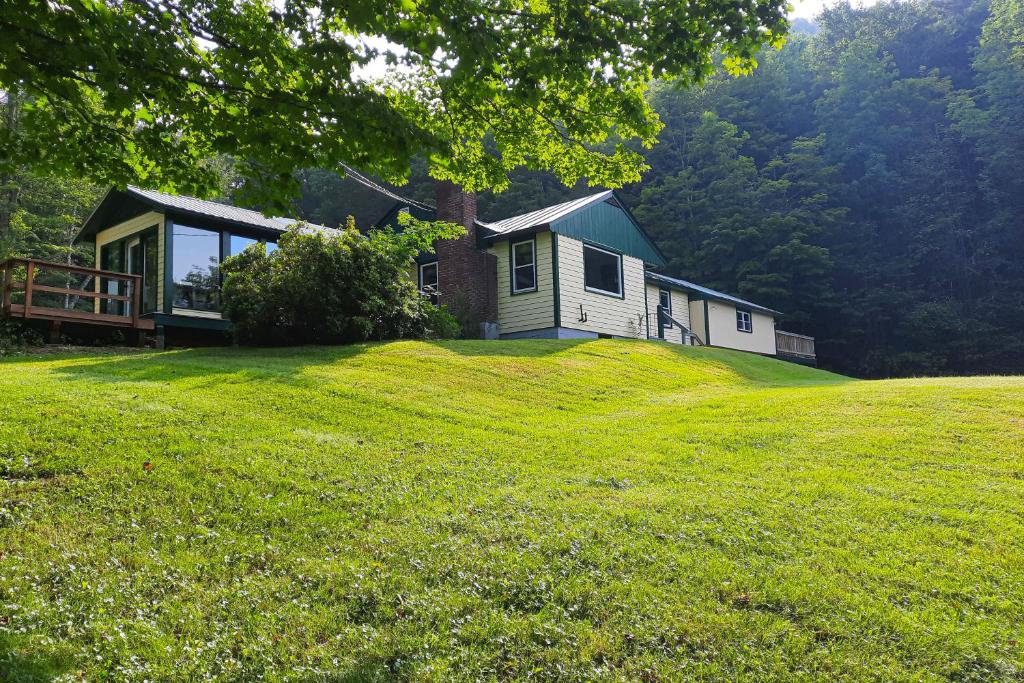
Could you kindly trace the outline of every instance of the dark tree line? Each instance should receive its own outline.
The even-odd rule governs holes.
[[[816,336],[822,366],[862,376],[956,373],[1024,372],[1024,4],[1019,0],[935,0],[928,2],[887,2],[864,10],[841,4],[819,16],[814,32],[795,33],[781,51],[763,55],[758,71],[746,78],[714,77],[699,89],[660,87],[649,94],[665,125],[659,144],[645,153],[650,168],[642,183],[621,192],[670,258],[670,273],[738,294],[785,312],[782,328]],[[484,218],[503,217],[592,191],[582,187],[567,190],[540,173],[521,172],[507,192],[480,198]],[[429,185],[415,182],[402,191],[429,199]]]

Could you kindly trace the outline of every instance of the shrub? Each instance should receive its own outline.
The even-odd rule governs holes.
[[[410,275],[416,253],[431,250],[434,240],[456,238],[463,227],[442,222],[429,223],[405,217],[403,231],[379,230],[364,236],[356,230],[351,218],[345,229],[338,231],[315,231],[301,225],[282,236],[274,253],[267,254],[264,245],[254,245],[223,263],[223,312],[233,323],[239,343],[261,345],[330,344],[401,338],[438,338],[452,336],[459,326],[452,316],[420,295]]]
[[[37,331],[20,320],[0,320],[0,356],[20,351],[30,346],[41,346],[45,343],[41,334]]]

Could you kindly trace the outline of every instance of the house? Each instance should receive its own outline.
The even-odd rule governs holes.
[[[399,200],[377,224],[398,226],[398,214],[406,210],[421,219],[442,219],[466,226],[465,236],[436,244],[436,253],[417,257],[415,275],[420,291],[480,325],[482,337],[508,339],[626,337],[726,347],[768,355],[779,355],[778,311],[656,271],[666,266],[666,258],[614,192],[607,191],[494,222],[477,220],[475,197],[451,183],[437,183],[437,205]],[[169,328],[227,330],[230,324],[220,314],[220,261],[259,241],[274,249],[278,238],[297,222],[213,202],[130,187],[110,190],[84,224],[75,240],[94,243],[100,273],[95,279],[95,314],[112,318],[129,315],[148,322],[160,340]],[[116,272],[136,277],[138,292],[130,298]]]
[[[294,219],[264,217],[262,213],[215,202],[142,189],[130,186],[123,190],[111,189],[82,226],[74,241],[95,243],[96,263],[102,271],[124,272],[140,277],[139,310],[141,317],[152,320],[158,339],[163,337],[167,328],[225,331],[231,326],[221,315],[219,264],[225,257],[239,253],[252,243],[262,242],[272,251],[280,235],[297,223]],[[95,301],[95,314],[120,316],[131,303],[116,299],[104,299]],[[124,294],[124,283],[101,276],[94,283],[98,291],[116,296]],[[321,226],[311,226],[316,229],[329,230]]]
[[[484,325],[482,335],[504,339],[625,337],[655,339],[673,343],[718,346],[813,363],[813,339],[776,330],[779,311],[721,292],[656,272],[667,264],[662,253],[614,192],[607,191],[491,223],[476,219],[475,197],[450,184],[438,184],[438,209],[421,203],[397,203],[377,224],[398,226],[397,213],[407,210],[420,219],[440,218],[465,225],[467,236],[438,246],[436,255],[422,255],[416,263],[419,289],[439,303],[467,309]],[[799,345],[799,352],[780,353],[780,341],[785,350]],[[804,341],[796,346],[791,337]]]

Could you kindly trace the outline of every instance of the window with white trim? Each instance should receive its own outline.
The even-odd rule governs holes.
[[[739,331],[748,333],[752,333],[752,317],[750,312],[748,311],[738,309],[736,310],[737,330]]]
[[[622,256],[618,254],[585,244],[583,247],[585,291],[620,297],[623,297],[622,282]]]
[[[659,303],[664,312],[670,317],[672,313],[672,307],[671,294],[670,290],[660,289],[659,292]],[[671,329],[673,325],[671,320],[665,317],[664,322],[664,329]]]
[[[511,265],[512,293],[516,294],[537,291],[536,254],[535,240],[532,239],[511,244]]]
[[[434,262],[419,264],[419,288],[420,292],[429,297],[432,303],[437,303],[438,299],[438,262]]]

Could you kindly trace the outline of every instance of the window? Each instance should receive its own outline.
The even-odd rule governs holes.
[[[536,258],[535,239],[512,244],[511,248],[512,260],[512,294],[536,291],[537,287],[535,256]]]
[[[221,233],[177,224],[174,224],[172,249],[173,259],[173,307],[214,312],[219,311],[219,296],[220,280],[219,270],[221,239]]]
[[[432,303],[437,304],[438,300],[438,265],[436,261],[419,265],[419,288],[421,292],[429,297]]]
[[[100,269],[117,272],[125,272],[125,250],[126,240],[122,239],[102,246],[100,250]],[[128,294],[126,284],[123,280],[100,278],[100,291],[108,294],[124,296]],[[124,315],[126,311],[125,302],[106,299],[101,299],[100,310],[103,314]]]
[[[748,311],[737,309],[736,313],[737,325],[737,330],[743,332],[752,333],[752,320],[751,313]]]
[[[258,242],[256,239],[235,235],[230,235],[229,242],[229,256],[237,255],[241,253],[249,246]]]
[[[584,273],[585,287],[587,291],[622,297],[622,260],[620,255],[612,252],[587,245],[584,245]]]
[[[659,303],[665,313],[671,316],[672,310],[671,292],[669,290],[661,289],[659,291]],[[663,322],[664,329],[671,329],[673,326],[671,319],[665,318]]]

